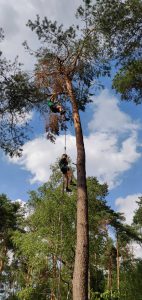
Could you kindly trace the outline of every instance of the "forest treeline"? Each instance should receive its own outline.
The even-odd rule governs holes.
[[[57,165],[52,166],[52,174],[48,182],[40,187],[37,191],[31,191],[29,194],[29,200],[24,206],[17,202],[11,202],[6,195],[0,195],[0,205],[1,209],[0,222],[0,269],[1,291],[7,291],[7,299],[12,300],[19,300],[72,299],[72,281],[75,251],[76,229],[76,187],[71,194],[63,193],[63,180]],[[90,258],[89,269],[89,300],[110,299],[121,299],[136,300],[141,299],[142,274],[142,260],[135,257],[132,248],[133,241],[141,244],[142,239],[141,230],[142,222],[141,217],[142,203],[142,199],[136,199],[138,202],[138,208],[134,215],[133,223],[131,226],[126,224],[124,216],[120,213],[115,211],[107,204],[106,197],[109,199],[107,184],[100,184],[95,177],[88,177],[87,181],[89,205],[89,239],[90,245],[89,254]]]

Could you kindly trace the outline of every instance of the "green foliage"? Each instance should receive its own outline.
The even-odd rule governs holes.
[[[121,284],[120,299],[125,299],[134,300],[141,299],[141,281],[142,275],[141,277],[142,267],[142,261],[137,259],[138,260],[128,260],[124,262],[122,266],[121,277]]]
[[[33,110],[38,109],[38,111],[42,112],[45,105],[45,97],[43,97],[30,76],[22,71],[21,70],[21,65],[18,61],[18,58],[15,58],[14,62],[7,61],[3,55],[0,51],[0,148],[2,148],[6,154],[9,154],[10,156],[17,155],[21,155],[22,151],[22,147],[24,143],[29,137],[29,128],[27,118],[27,114]],[[0,43],[4,38],[2,29],[0,32]]]
[[[38,290],[38,297],[43,297],[44,298],[47,293],[47,285],[44,291],[45,282],[48,284],[48,290],[51,295],[52,290],[57,295],[60,287],[63,299],[66,299],[66,295],[71,292],[71,282],[73,273],[73,269],[75,250],[76,215],[76,190],[69,196],[66,194],[62,195],[62,184],[60,174],[56,167],[52,166],[53,173],[49,182],[41,187],[37,192],[31,192],[29,204],[33,212],[26,221],[27,232],[23,233],[15,232],[13,239],[17,250],[15,259],[18,260],[19,270],[18,281],[21,287],[23,287],[20,293],[22,299],[25,292],[26,294],[25,299],[36,297],[31,294],[37,290]],[[90,192],[90,214],[92,217],[90,227],[90,250],[95,250],[99,258],[103,250],[100,245],[98,250],[99,240],[105,248],[104,236],[102,231],[101,237],[98,236],[99,230],[94,228],[97,227],[97,221],[94,214],[95,208],[99,205],[99,201],[103,201],[107,192],[107,185],[99,185],[96,179],[90,178],[88,181],[88,185]],[[94,283],[94,260],[92,254],[92,261],[91,282]],[[59,287],[60,265],[61,267],[61,281]],[[37,287],[42,286],[42,293]],[[96,274],[99,274],[99,270],[96,269]],[[94,184],[96,185],[96,189],[94,189]],[[98,289],[101,284],[98,283]],[[102,213],[100,217],[102,219]]]
[[[10,295],[8,298],[8,300],[19,300],[17,295]]]
[[[119,0],[108,0],[110,1],[102,0],[97,0],[97,6],[94,7],[94,11],[92,10],[96,19],[95,19],[98,23],[100,30],[104,33],[106,38],[110,45],[110,46],[114,52],[116,58],[124,60],[126,62],[141,57],[141,23],[142,25],[141,15],[142,5],[141,0],[125,0],[127,1]]]
[[[13,64],[4,58],[3,58],[1,53],[0,58],[0,146],[5,152],[11,156],[15,155],[20,155],[22,150],[21,148],[24,143],[28,138],[27,131],[27,124],[25,120],[27,115],[33,106],[31,101],[34,101],[35,95],[37,95],[37,90],[33,84],[29,81],[29,77],[25,74],[20,71],[20,65],[16,58]]]
[[[115,291],[116,292],[112,292],[108,290],[106,290],[106,291],[102,293],[96,292],[94,293],[93,291],[91,295],[91,300],[116,300],[120,299],[119,297],[119,295],[120,297],[119,292]]]
[[[70,195],[66,193],[62,194],[63,184],[57,162],[52,168],[52,173],[49,182],[40,187],[37,191],[30,192],[29,207],[29,215],[20,222],[17,204],[10,202],[5,195],[1,196],[1,229],[4,233],[5,240],[13,242],[8,246],[13,252],[13,259],[10,265],[8,265],[8,259],[5,260],[4,265],[5,275],[1,276],[2,282],[8,282],[13,283],[16,293],[14,297],[18,300],[23,299],[27,300],[38,299],[45,300],[54,296],[58,298],[60,293],[63,300],[72,299],[72,282],[75,248],[76,216],[76,187]],[[96,178],[89,177],[87,181],[88,189],[89,211],[89,228],[90,250],[90,262],[89,271],[91,299],[129,299],[127,300],[139,299],[141,282],[141,261],[134,260],[129,249],[129,243],[133,239],[137,239],[136,230],[123,224],[124,217],[110,208],[105,199],[108,194],[108,188],[106,184],[99,184]],[[119,256],[121,257],[120,274],[120,298],[116,290],[116,242],[109,236],[112,231],[117,233],[119,249]],[[112,293],[107,291],[108,275],[111,271],[112,283]],[[7,229],[12,227],[9,238]],[[134,291],[137,298],[133,298]]]
[[[105,75],[109,75],[110,71],[110,68],[103,50],[102,41],[101,37],[97,33],[97,28],[92,27],[92,23],[88,22],[90,14],[90,1],[85,1],[84,6],[88,11],[84,20],[83,17],[81,27],[73,25],[66,29],[63,25],[58,25],[56,21],[52,22],[45,17],[42,21],[38,15],[34,22],[29,19],[27,26],[36,33],[38,38],[41,42],[41,47],[36,51],[36,55],[30,49],[26,41],[24,44],[27,50],[36,56],[37,62],[35,70],[35,80],[41,92],[48,95],[49,93],[54,96],[54,99],[60,101],[67,112],[69,118],[72,122],[72,113],[70,101],[72,105],[71,95],[69,93],[67,86],[67,77],[71,82],[74,96],[79,110],[85,111],[86,106],[91,100],[91,92],[92,88],[100,87],[98,80],[99,77]],[[48,127],[48,136],[52,142],[55,140],[55,135]],[[61,130],[64,128],[61,125]]]
[[[1,57],[0,62],[0,113],[1,117],[0,128],[0,147],[11,156],[15,154],[20,155],[22,150],[23,143],[29,138],[29,131],[28,124],[18,123],[19,116],[24,119],[26,113],[36,109],[42,113],[48,111],[45,101],[46,98],[52,96],[62,104],[66,111],[71,122],[72,122],[72,111],[70,102],[72,102],[66,84],[67,77],[72,81],[73,93],[76,99],[78,109],[84,111],[87,104],[91,102],[92,88],[94,94],[95,88],[100,88],[101,84],[97,81],[100,76],[110,75],[110,67],[107,60],[107,55],[102,44],[102,37],[98,34],[97,29],[91,22],[91,1],[84,1],[82,11],[83,13],[81,23],[81,27],[72,25],[65,29],[63,25],[58,25],[56,21],[52,22],[45,17],[42,21],[38,15],[34,22],[29,20],[27,25],[36,33],[38,38],[41,42],[41,47],[34,53],[24,41],[24,44],[31,54],[36,56],[37,61],[34,74],[31,77],[20,70],[20,65],[17,60],[12,63]],[[48,136],[51,141],[54,141],[55,135],[49,130]],[[60,126],[60,130],[64,130],[64,121]],[[3,36],[1,31],[1,41]],[[78,10],[78,18],[80,14]]]
[[[34,300],[38,299],[35,294],[35,289],[31,287],[27,287],[29,288],[21,289],[23,290],[17,293],[19,299],[21,300],[25,299],[23,300],[29,300],[36,299]]]
[[[19,229],[21,221],[21,216],[20,207],[18,203],[13,203],[9,200],[5,194],[1,194],[0,197],[0,281],[4,283],[9,284],[9,276],[11,272],[10,270],[9,259],[9,253],[13,253],[11,252],[14,251],[14,245],[12,241],[12,236],[15,231]]]
[[[37,192],[31,192],[29,205],[33,213],[27,218],[26,223],[28,230],[24,233],[15,232],[13,238],[16,248],[16,259],[20,268],[18,272],[18,281],[21,288],[20,297],[34,297],[43,297],[44,300],[48,290],[49,295],[53,292],[56,296],[61,290],[62,299],[66,299],[68,292],[71,297],[71,283],[72,279],[75,249],[76,215],[76,190],[69,196],[66,194],[62,195],[62,183],[60,173],[56,165],[52,167],[53,173],[49,182],[41,187]],[[106,184],[99,184],[96,178],[88,178],[89,219],[90,221],[89,227],[90,249],[90,287],[93,293],[98,292],[102,295],[103,299],[110,299],[104,297],[108,294],[103,294],[106,283],[106,278],[103,270],[108,268],[110,261],[110,256],[113,261],[113,272],[116,273],[116,249],[113,242],[109,237],[108,226],[110,226],[117,229],[120,225],[122,230],[123,228],[121,221],[122,216],[112,210],[106,203],[105,198],[108,192]],[[42,287],[40,292],[39,286]],[[59,276],[61,277],[59,284]]]
[[[139,199],[137,203],[138,204],[138,208],[135,212],[133,222],[134,220],[134,224],[140,224],[138,225],[142,226],[142,197],[139,197]]]
[[[127,101],[133,100],[136,104],[140,104],[142,101],[142,60],[135,60],[133,61],[132,61],[118,72],[114,79],[113,83],[113,87],[120,93],[121,93],[123,101],[124,100],[129,100]]]
[[[136,230],[138,235],[141,240],[142,236],[142,197],[139,197],[138,202],[137,200],[138,207],[135,212],[134,214],[133,221],[133,225],[135,229]]]
[[[19,203],[13,203],[9,200],[5,194],[1,194],[0,197],[0,235],[1,245],[4,243],[7,249],[11,244],[11,242],[10,238],[12,234],[12,232],[18,228],[18,219],[20,218],[20,214],[18,213],[20,208]]]
[[[71,80],[78,107],[79,109],[84,111],[86,106],[91,101],[92,87],[94,94],[95,88],[101,86],[97,79],[101,76],[110,75],[110,60],[113,60],[118,70],[113,82],[113,87],[122,94],[122,99],[127,100],[133,100],[136,104],[141,103],[142,95],[141,76],[142,64],[141,49],[142,37],[141,32],[142,20],[141,16],[142,6],[141,0],[97,0],[96,2],[88,0],[83,2],[77,11],[77,18],[79,18],[79,25],[66,28],[62,25],[58,25],[56,21],[52,22],[45,17],[42,21],[38,15],[34,22],[29,20],[27,25],[36,33],[38,38],[41,42],[41,46],[36,52],[32,52],[26,42],[24,44],[31,54],[35,55],[37,60],[35,71],[32,78],[20,71],[20,66],[16,59],[14,63],[7,62],[0,52],[0,114],[1,118],[0,127],[0,147],[7,153],[11,155],[17,154],[20,155],[24,141],[29,137],[28,124],[18,124],[18,120],[19,116],[24,118],[25,114],[36,108],[42,113],[48,111],[45,100],[48,96],[54,95],[55,99],[58,99],[66,110],[70,120],[72,121],[72,112],[70,104],[70,96],[67,91],[66,80],[67,77]],[[48,137],[54,141],[55,135],[49,132]],[[0,32],[0,40],[4,39],[2,29]],[[64,130],[62,122],[59,130]]]
[[[98,0],[97,5],[92,12],[94,15],[94,23],[97,19],[97,22],[100,32],[104,35],[105,39],[105,44],[107,47],[110,54],[110,58],[114,59],[117,66],[117,72],[113,82],[113,86],[117,91],[121,93],[122,99],[130,101],[131,100],[137,104],[141,103],[142,95],[141,73],[142,59],[142,54],[141,50],[142,42],[142,37],[141,33],[142,23],[141,13],[142,9],[142,0],[128,0],[124,1],[120,0]]]
[[[16,58],[14,63],[8,62],[3,57],[0,60],[0,146],[5,152],[11,156],[15,155],[21,155],[23,143],[29,138],[27,133],[28,129],[28,121],[26,121],[27,114],[32,110],[37,108],[40,109],[39,104],[40,94],[35,85],[30,79],[28,75],[20,71],[20,65]]]

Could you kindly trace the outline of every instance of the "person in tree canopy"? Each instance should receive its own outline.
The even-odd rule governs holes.
[[[54,101],[54,99],[52,96],[47,102],[48,106],[53,113],[60,113],[60,114],[63,118],[64,121],[69,121],[69,117],[68,119],[65,115],[66,111],[64,110],[62,106],[58,101]]]
[[[68,158],[67,154],[63,154],[59,162],[60,169],[64,176],[65,180],[66,188],[66,192],[70,192],[72,191],[69,187],[69,185],[73,185],[75,186],[77,185],[73,182],[72,178],[73,180],[73,174],[71,169],[68,165]]]

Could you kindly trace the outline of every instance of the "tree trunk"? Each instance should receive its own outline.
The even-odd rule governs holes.
[[[80,118],[78,110],[77,101],[73,89],[71,79],[68,77],[66,77],[66,83],[68,94],[71,100],[73,112],[73,117],[76,137],[77,157],[77,239],[76,248],[75,261],[73,279],[73,300],[88,300],[88,273],[89,253],[89,249],[88,226],[88,205],[87,192],[86,177],[85,156],[85,152],[83,136]]]
[[[88,276],[88,300],[92,299],[91,298],[91,274],[90,267],[89,265]]]
[[[112,259],[111,254],[109,258],[108,272],[108,290],[111,291],[112,291]]]
[[[4,260],[0,259],[0,273],[2,273],[3,267],[3,261]]]
[[[120,283],[120,268],[119,253],[119,247],[118,238],[118,234],[116,235],[117,241],[116,242],[117,256],[117,289],[119,293]]]
[[[2,258],[0,258],[0,275],[4,269],[5,263],[4,265],[5,258],[7,254],[7,248],[4,244],[3,246],[2,253]]]
[[[52,274],[53,278],[52,289],[53,294],[56,294],[56,288],[57,274],[56,274],[57,272],[56,268],[57,260],[55,255],[53,253],[52,257],[53,271],[53,276]]]

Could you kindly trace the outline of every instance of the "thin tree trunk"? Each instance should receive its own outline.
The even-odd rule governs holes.
[[[110,258],[110,285],[111,297],[112,295],[112,255]]]
[[[4,265],[3,259],[0,259],[0,275],[2,273]]]
[[[117,257],[117,289],[119,293],[120,285],[120,268],[119,253],[119,248],[118,237],[118,233],[116,236],[117,240],[116,241]]]
[[[72,83],[69,77],[66,77],[66,83],[68,94],[71,100],[73,111],[73,117],[76,137],[77,157],[77,215],[77,239],[76,248],[75,261],[73,279],[73,300],[88,300],[88,273],[89,253],[89,249],[88,226],[88,205],[87,192],[86,177],[85,156],[85,152],[83,136],[81,124],[76,98],[73,90]]]
[[[109,259],[108,272],[108,290],[111,291],[112,291],[112,259],[110,255]]]
[[[88,300],[92,299],[91,298],[91,274],[90,267],[89,265],[88,276]]]
[[[57,278],[56,273],[56,264],[57,262],[56,257],[53,253],[52,259],[53,267],[53,277],[52,290],[53,294],[56,294],[56,276]]]
[[[109,272],[109,268],[108,267],[107,280],[107,290],[109,290],[109,276],[110,276]]]
[[[0,275],[4,269],[5,264],[4,263],[4,259],[6,257],[7,253],[7,247],[5,246],[3,246],[2,252],[2,256],[3,258],[0,258]]]

